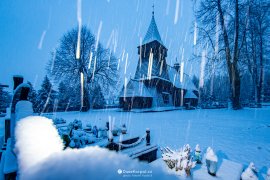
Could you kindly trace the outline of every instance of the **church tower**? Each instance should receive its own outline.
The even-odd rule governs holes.
[[[138,48],[139,59],[135,75],[135,79],[146,79],[150,80],[154,78],[159,78],[169,80],[169,76],[168,76],[166,59],[167,55],[167,49],[163,43],[160,36],[156,23],[154,15],[154,9],[153,9],[151,21],[146,34],[142,42]]]
[[[180,64],[175,64],[174,67],[169,66],[166,61],[167,53],[168,50],[165,46],[160,36],[156,23],[153,9],[151,21],[146,34],[143,40],[138,47],[138,53],[139,57],[138,64],[136,70],[134,79],[130,79],[126,85],[122,89],[119,96],[119,106],[125,110],[130,110],[133,108],[149,108],[162,107],[181,106],[185,102],[183,97],[189,89],[192,92],[197,90],[191,80],[184,74],[181,81],[179,70],[180,72]],[[187,96],[188,98],[192,99],[196,96]],[[193,103],[193,99],[189,101]]]

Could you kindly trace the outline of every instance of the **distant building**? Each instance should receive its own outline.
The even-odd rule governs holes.
[[[188,75],[181,71],[181,67],[179,63],[175,63],[173,67],[169,66],[166,61],[167,53],[168,50],[163,43],[160,36],[155,20],[153,11],[151,21],[146,34],[142,43],[138,48],[139,59],[134,79],[130,79],[128,83],[123,88],[120,94],[119,99],[119,103],[120,107],[126,109],[124,110],[129,110],[133,108],[147,108],[169,106],[182,106],[188,103],[188,104],[193,106],[197,106],[198,100],[198,91]]]

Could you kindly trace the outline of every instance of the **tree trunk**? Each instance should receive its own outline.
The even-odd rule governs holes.
[[[232,68],[232,85],[231,83],[232,91],[232,105],[234,110],[239,109],[241,108],[240,97],[240,92],[241,88],[240,84],[241,86],[240,76],[238,68],[233,65]]]
[[[226,59],[229,77],[230,78],[231,94],[231,98],[233,109],[239,109],[241,108],[240,97],[240,83],[241,85],[240,75],[238,67],[239,47],[238,48],[239,30],[239,17],[238,0],[236,0],[235,5],[235,32],[234,45],[233,58],[231,55],[230,45],[227,30],[225,26],[225,21],[223,11],[221,5],[221,0],[218,0],[217,3],[220,22],[225,46],[226,54]]]
[[[260,58],[259,71],[259,81],[257,87],[257,93],[258,91],[257,96],[258,101],[257,106],[260,107],[261,107],[262,99],[262,94],[263,78],[263,68],[264,70],[263,65],[263,40],[261,30],[261,23],[260,25],[260,42],[259,46],[260,48],[260,56],[259,54]]]

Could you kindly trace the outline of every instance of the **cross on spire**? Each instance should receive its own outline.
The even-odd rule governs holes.
[[[154,4],[153,2],[152,8],[153,8],[152,14],[154,17]]]

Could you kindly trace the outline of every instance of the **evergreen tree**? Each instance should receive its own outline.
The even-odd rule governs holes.
[[[38,92],[37,99],[37,112],[42,112],[40,113],[48,112],[52,112],[54,108],[54,103],[56,91],[54,91],[51,83],[48,77],[46,75],[42,83],[41,88]]]
[[[11,102],[11,96],[9,92],[4,90],[1,86],[0,89],[0,112],[5,112],[7,107],[9,107],[9,106]]]
[[[68,107],[70,102],[70,96],[69,98],[70,92],[69,93],[68,88],[64,82],[62,81],[61,81],[58,87],[58,106],[57,110],[59,111],[63,111],[67,110]],[[71,89],[70,87],[69,89]]]
[[[37,93],[33,86],[31,82],[28,81],[27,83],[30,85],[30,91],[28,96],[28,100],[32,103],[34,112],[37,112]]]
[[[98,85],[94,87],[92,99],[92,105],[94,109],[99,109],[104,108],[105,104],[106,104],[104,96],[101,89],[100,85]]]
[[[58,107],[58,111],[77,111],[81,110],[81,93],[80,95],[81,88],[79,83],[68,83],[65,81],[61,81],[58,87]]]

